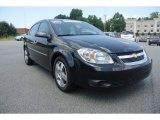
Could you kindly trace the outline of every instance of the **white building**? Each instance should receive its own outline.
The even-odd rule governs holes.
[[[147,34],[150,32],[151,33],[159,33],[160,35],[160,18],[155,18],[152,20],[143,20],[131,19],[127,19],[125,20],[126,24],[126,31],[131,31],[135,33],[137,32]]]

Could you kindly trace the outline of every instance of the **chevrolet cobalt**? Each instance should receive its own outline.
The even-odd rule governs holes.
[[[24,58],[26,65],[32,65],[33,61],[44,67],[52,72],[53,76],[58,87],[61,91],[68,92],[74,90],[76,87],[78,85],[86,87],[111,87],[122,86],[135,83],[146,78],[150,74],[152,67],[152,61],[150,57],[148,57],[143,47],[134,42],[128,40],[117,38],[108,37],[101,31],[95,27],[85,22],[73,20],[53,19],[47,20],[42,20],[34,24],[31,28],[27,34],[24,39]]]

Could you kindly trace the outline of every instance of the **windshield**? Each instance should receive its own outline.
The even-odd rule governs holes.
[[[102,34],[100,35],[104,34],[104,33],[95,27],[85,22],[70,20],[51,20],[51,24],[54,30],[58,36],[67,36],[82,35],[98,35]]]

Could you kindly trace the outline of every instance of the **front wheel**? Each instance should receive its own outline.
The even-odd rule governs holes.
[[[65,60],[61,57],[57,57],[54,63],[53,68],[53,74],[57,85],[59,89],[63,91],[64,92],[68,92],[73,91],[76,87],[76,85],[75,85],[71,75],[70,69],[68,65]]]

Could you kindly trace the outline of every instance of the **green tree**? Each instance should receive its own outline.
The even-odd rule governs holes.
[[[14,24],[10,24],[10,26],[7,22],[3,21],[1,22],[0,23],[0,37],[6,37],[10,35],[16,35],[16,28],[12,25]]]
[[[149,33],[148,31],[148,35],[151,35],[150,31]]]
[[[109,21],[106,21],[105,25],[106,29],[106,31],[110,32],[108,31],[110,31],[111,19],[107,20]]]
[[[55,17],[57,19],[68,19],[69,17],[65,15],[60,14]]]
[[[86,22],[88,22],[88,19],[84,17],[83,17],[79,20]]]
[[[111,30],[112,31],[121,32],[125,30],[125,26],[126,26],[125,20],[123,15],[117,12],[116,14],[115,12],[115,14],[111,20],[110,24]]]
[[[70,19],[79,20],[81,20],[83,18],[83,14],[82,10],[78,9],[72,9],[70,13]]]
[[[156,18],[158,18],[159,14],[159,12],[152,12],[150,15],[150,17],[151,19]]]
[[[143,36],[144,34],[142,31],[141,35]]]
[[[7,34],[12,35],[16,35],[16,29],[14,25],[12,24],[10,24],[9,28],[10,26],[9,31],[9,33]]]
[[[102,30],[103,30],[103,26],[104,26],[102,21],[101,18],[98,18],[94,15],[89,15],[88,18],[88,22],[98,28]]]
[[[141,16],[140,18],[139,16],[138,21],[142,20]]]
[[[143,17],[142,20],[152,20],[152,18],[148,17]]]
[[[10,29],[9,24],[7,22],[3,21],[1,22],[0,23],[0,36],[2,37],[3,36],[7,37],[9,33]]]

